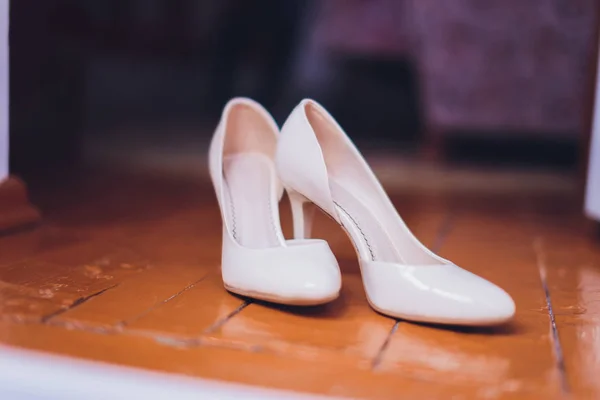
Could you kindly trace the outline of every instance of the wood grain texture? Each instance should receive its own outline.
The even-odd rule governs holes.
[[[37,229],[0,237],[0,342],[26,348],[168,372],[314,393],[378,399],[418,398],[503,399],[561,398],[571,394],[581,398],[600,397],[598,345],[600,321],[600,247],[588,235],[574,192],[572,197],[507,193],[481,196],[411,191],[391,193],[393,201],[416,235],[446,258],[501,285],[516,299],[517,311],[515,322],[493,329],[469,329],[418,324],[392,319],[372,311],[366,300],[354,251],[342,229],[320,214],[315,225],[315,235],[328,240],[341,264],[344,285],[340,299],[321,307],[283,307],[234,296],[223,288],[219,272],[221,222],[209,182],[176,180],[165,177],[89,174],[82,179],[36,189],[36,198],[47,217]],[[292,230],[288,202],[282,201],[281,220],[286,235]]]

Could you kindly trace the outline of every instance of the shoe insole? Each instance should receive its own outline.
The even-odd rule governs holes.
[[[396,249],[391,240],[375,216],[363,202],[349,190],[334,180],[330,180],[330,185],[334,202],[338,209],[338,214],[341,218],[342,224],[352,238],[357,249],[361,257],[368,260],[377,261],[403,263],[403,259]]]
[[[223,167],[226,216],[230,225],[233,236],[242,246],[253,248],[260,248],[282,246],[281,228],[278,222],[278,201],[276,191],[276,181],[277,177],[273,163],[267,156],[257,153],[239,153],[225,158]]]
[[[350,189],[352,185],[343,185],[338,181],[330,180],[330,186],[334,202],[343,225],[353,239],[361,258],[368,260],[413,265],[431,265],[443,262],[425,248],[396,215],[390,215],[390,217],[398,220],[384,221],[378,218],[375,211],[380,204],[369,202],[368,197],[358,192],[358,188]],[[386,230],[384,226],[391,230]]]

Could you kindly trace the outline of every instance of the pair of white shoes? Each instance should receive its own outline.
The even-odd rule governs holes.
[[[375,310],[393,317],[422,322],[469,325],[495,325],[511,320],[515,311],[515,303],[504,290],[438,256],[429,250],[411,233],[356,147],[329,113],[315,101],[304,99],[291,113],[280,132],[271,115],[255,101],[244,98],[234,98],[226,105],[210,146],[209,166],[223,221],[222,276],[226,289],[238,294],[272,302],[294,305],[314,305],[326,303],[338,297],[341,287],[341,274],[335,257],[325,241],[309,238],[315,205],[341,225],[350,237],[357,251],[367,299]],[[281,230],[278,204],[285,189],[292,206],[295,239],[286,241]]]

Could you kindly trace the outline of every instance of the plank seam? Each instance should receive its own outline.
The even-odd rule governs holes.
[[[379,367],[381,363],[384,354],[388,347],[392,337],[399,327],[400,321],[396,320],[385,340],[380,348],[372,362],[371,367],[371,371],[376,371]]]
[[[184,288],[165,299],[151,306],[145,310],[134,316],[126,320],[121,321],[114,325],[116,328],[121,329],[143,317],[149,313],[181,295],[182,294],[191,289],[204,280],[209,274],[205,274],[204,276],[192,283],[184,287]]]
[[[537,264],[542,287],[544,292],[546,304],[548,312],[552,344],[552,348],[557,370],[558,370],[560,377],[560,385],[561,391],[565,394],[569,394],[571,390],[568,382],[565,363],[564,356],[553,309],[550,291],[547,281],[547,267],[545,259],[543,240],[540,238],[535,238],[533,245]]]
[[[231,319],[238,314],[249,305],[252,304],[252,301],[246,300],[239,306],[231,312],[226,316],[209,327],[203,332],[204,335],[209,334],[214,332],[220,328]]]
[[[107,291],[115,288],[120,285],[118,283],[91,294],[87,296],[81,297],[77,299],[70,305],[66,307],[60,308],[60,309],[41,318],[41,323],[46,323],[53,318],[66,312],[72,310],[88,301],[93,298],[101,295]]]

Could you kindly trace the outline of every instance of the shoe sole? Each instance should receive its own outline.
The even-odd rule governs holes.
[[[225,289],[230,292],[238,295],[272,303],[295,306],[313,306],[326,304],[338,298],[340,293],[339,292],[329,297],[316,299],[311,299],[288,297],[275,296],[261,292],[251,291],[236,288],[226,284],[224,284]]]

